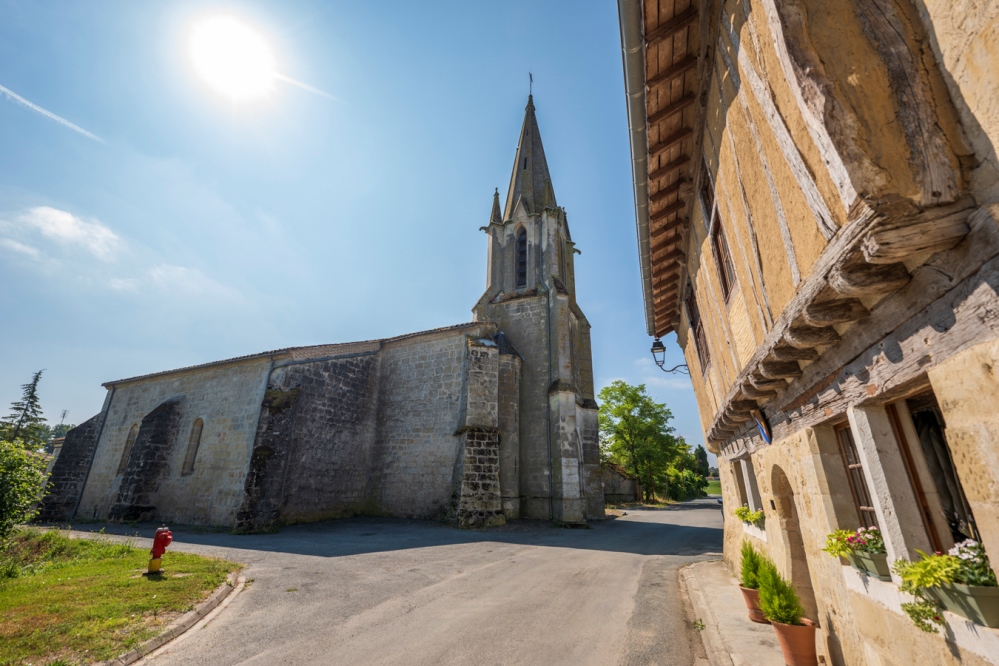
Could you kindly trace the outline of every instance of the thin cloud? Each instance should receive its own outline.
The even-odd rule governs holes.
[[[33,258],[39,258],[40,254],[39,250],[33,247],[8,238],[0,238],[0,246],[7,248],[16,252],[24,254]]]
[[[18,103],[47,117],[91,139],[100,143],[106,143],[103,139],[96,135],[53,113],[33,103],[0,84],[0,91],[13,101]]]
[[[273,75],[274,78],[312,93],[340,102],[340,99],[328,93],[303,82],[294,79],[275,72]]]
[[[108,286],[115,291],[128,292],[135,292],[138,288],[138,284],[136,280],[131,278],[113,278],[108,281]]]
[[[103,261],[112,261],[124,244],[118,235],[96,220],[86,221],[68,212],[46,206],[31,208],[23,217],[23,220],[47,237],[64,244],[73,244],[81,246]]]
[[[150,269],[149,276],[154,284],[160,288],[189,295],[196,295],[211,296],[229,299],[236,299],[240,296],[238,292],[212,279],[197,269],[188,267],[163,263]]]

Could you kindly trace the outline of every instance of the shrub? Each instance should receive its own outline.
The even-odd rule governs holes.
[[[801,625],[804,612],[797,594],[792,585],[785,580],[779,573],[775,565],[769,559],[764,559],[758,572],[760,607],[765,617],[772,622],[791,625]]]
[[[741,549],[740,583],[742,587],[749,589],[759,589],[759,583],[758,577],[760,568],[764,558],[759,552],[755,550],[751,543],[747,541],[743,541]]]
[[[763,527],[764,515],[762,509],[755,511],[750,510],[749,507],[744,505],[736,508],[732,513],[743,522],[752,524]]]
[[[18,524],[30,521],[37,513],[36,504],[45,488],[47,462],[43,456],[29,450],[19,441],[0,441],[0,549]]]

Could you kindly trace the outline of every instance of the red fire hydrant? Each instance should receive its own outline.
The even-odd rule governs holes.
[[[151,574],[159,572],[161,568],[161,559],[167,547],[172,541],[172,532],[165,524],[156,530],[151,551],[151,558],[148,569],[148,573]]]

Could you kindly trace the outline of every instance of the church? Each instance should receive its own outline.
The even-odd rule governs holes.
[[[529,96],[504,207],[495,193],[489,223],[481,228],[488,238],[486,287],[469,323],[377,340],[282,349],[109,382],[101,412],[70,432],[52,469],[50,491],[42,504],[41,520],[150,520],[230,528],[247,532],[273,530],[281,525],[357,515],[380,515],[444,520],[463,527],[495,526],[519,517],[577,524],[605,516],[599,459],[597,405],[594,398],[589,324],[575,298],[574,248],[565,211],[557,205],[533,104]]]

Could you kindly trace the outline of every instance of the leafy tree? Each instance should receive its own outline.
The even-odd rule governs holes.
[[[9,441],[22,440],[31,450],[36,450],[44,446],[48,433],[38,397],[38,386],[43,370],[38,370],[33,376],[30,382],[22,386],[22,397],[20,401],[16,401],[11,404],[11,413],[3,419],[0,431],[0,437]]]
[[[17,525],[31,520],[37,513],[37,503],[43,492],[47,477],[46,470],[47,462],[44,456],[30,449],[31,445],[22,440],[7,441],[0,439],[0,550],[4,547],[7,540]]]
[[[698,445],[694,452],[697,467],[696,469],[697,473],[704,477],[710,476],[710,468],[708,462],[707,452],[703,446]]]
[[[655,501],[657,482],[665,490],[668,483],[668,470],[686,451],[686,443],[674,434],[674,429],[669,424],[673,414],[665,405],[654,401],[646,394],[645,385],[632,386],[619,379],[603,389],[600,393],[599,423],[602,448],[611,460],[625,466],[644,484],[646,500]]]

